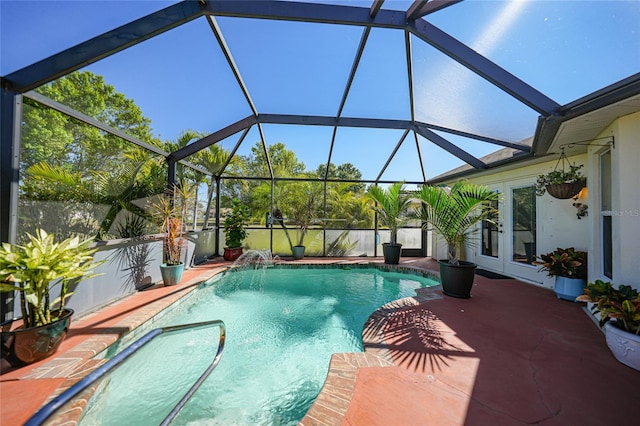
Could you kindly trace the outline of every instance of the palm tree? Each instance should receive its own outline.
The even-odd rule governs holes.
[[[208,224],[212,199],[215,186],[216,178],[220,176],[224,171],[223,167],[230,162],[229,160],[230,152],[215,144],[209,146],[206,150],[202,150],[197,153],[195,159],[195,163],[206,169],[212,173],[212,179],[208,182],[207,197],[207,205],[205,213],[203,228],[207,228]]]
[[[430,223],[447,243],[448,251],[448,262],[453,265],[459,265],[459,251],[470,243],[474,225],[483,220],[489,220],[491,216],[497,212],[490,202],[497,201],[499,196],[497,192],[491,190],[486,186],[472,184],[462,181],[458,181],[448,190],[442,187],[423,186],[417,194],[422,206],[415,212],[415,216],[422,220],[425,226]]]
[[[85,207],[84,216],[92,218],[91,222],[96,222],[92,227],[85,230],[87,234],[95,233],[99,240],[111,236],[112,226],[121,211],[125,210],[149,220],[149,216],[142,208],[135,204],[135,200],[141,199],[155,193],[163,187],[164,181],[160,158],[140,149],[131,148],[126,150],[119,163],[108,170],[93,170],[85,173],[69,171],[65,166],[43,162],[32,165],[26,171],[26,183],[23,187],[27,197],[41,201],[59,201],[76,203],[76,210],[81,206]],[[78,220],[70,214],[66,218],[56,214],[58,235],[71,235]],[[107,206],[107,210],[94,208],[90,206]]]
[[[412,196],[404,190],[404,182],[397,182],[384,189],[377,186],[373,186],[369,188],[365,196],[373,205],[374,210],[378,213],[379,220],[382,222],[383,226],[388,227],[391,233],[390,240],[390,244],[397,244],[397,235],[398,229],[405,224],[410,218],[408,214]]]
[[[401,256],[401,252],[402,244],[397,244],[397,235],[398,229],[406,223],[410,218],[408,214],[412,198],[411,194],[404,191],[404,182],[396,182],[385,189],[375,186],[370,187],[365,196],[378,214],[379,219],[383,225],[389,228],[390,232],[390,242],[383,244],[383,251],[385,263],[390,264],[398,264]]]
[[[304,242],[307,232],[322,214],[323,196],[323,187],[320,182],[304,181],[286,182],[280,183],[275,187],[274,223],[281,224],[293,253],[295,246],[304,246]],[[285,222],[287,219],[297,227],[297,240],[292,240]]]

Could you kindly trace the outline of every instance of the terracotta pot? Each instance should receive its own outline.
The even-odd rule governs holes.
[[[228,261],[234,261],[242,255],[243,251],[243,247],[237,247],[233,248],[225,247],[224,250],[223,258]]]
[[[56,352],[59,346],[66,336],[71,322],[71,318],[74,312],[72,309],[63,309],[56,321],[46,325],[24,329],[25,328],[17,328],[11,331],[11,326],[17,319],[7,321],[0,324],[0,340],[2,355],[13,367],[20,367],[47,358]]]

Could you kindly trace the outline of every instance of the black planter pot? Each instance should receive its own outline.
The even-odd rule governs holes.
[[[401,256],[401,250],[402,244],[395,243],[383,243],[383,249],[384,259],[386,264],[398,264]]]
[[[444,294],[452,297],[461,298],[469,298],[471,295],[471,291],[475,275],[476,264],[471,262],[459,261],[460,265],[450,265],[447,260],[439,260],[440,278]]]
[[[66,336],[71,322],[71,318],[74,312],[72,309],[64,309],[58,319],[52,323],[37,327],[27,328],[29,329],[18,328],[11,331],[11,325],[17,319],[6,321],[0,324],[0,342],[2,357],[6,359],[12,367],[19,367],[39,361],[48,357],[55,353],[59,346]]]

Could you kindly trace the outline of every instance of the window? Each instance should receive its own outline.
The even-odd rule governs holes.
[[[482,255],[497,258],[499,245],[498,234],[500,232],[498,228],[498,214],[494,212],[488,219],[482,221]],[[497,213],[498,209],[498,201],[496,200],[491,202],[491,206]]]
[[[600,199],[600,207],[602,220],[601,225],[602,237],[601,241],[602,247],[602,271],[605,276],[609,278],[613,278],[612,269],[612,207],[612,181],[611,158],[611,152],[607,151],[600,157],[600,186],[601,190]]]
[[[515,262],[530,265],[534,260],[534,255],[536,252],[536,198],[534,185],[529,187],[516,188],[512,189],[512,261]]]

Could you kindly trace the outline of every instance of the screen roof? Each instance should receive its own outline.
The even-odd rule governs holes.
[[[250,128],[237,153],[246,152],[264,137],[266,145],[281,142],[294,151],[309,171],[329,161],[338,164],[349,162],[359,168],[365,180],[420,182],[467,163],[479,170],[488,166],[480,158],[503,147],[516,148],[526,155],[532,148],[520,142],[539,132],[539,121],[560,114],[564,105],[626,78],[636,78],[640,68],[640,1],[426,1],[206,2],[137,1],[125,2],[21,2],[5,0],[0,3],[2,30],[2,74],[17,92],[26,92],[76,69],[96,73],[142,108],[158,138],[172,141],[188,128],[210,135],[206,143],[235,144],[243,128]]]

